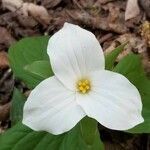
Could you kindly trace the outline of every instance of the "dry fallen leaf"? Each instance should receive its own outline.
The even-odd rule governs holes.
[[[140,13],[140,9],[138,4],[138,0],[128,0],[127,3],[125,14],[125,20],[127,20],[131,19],[135,17]]]
[[[149,50],[145,43],[146,42],[139,37],[134,35],[134,34],[129,34],[129,33],[121,35],[119,37],[112,42],[108,48],[104,51],[106,55],[107,54],[109,53],[118,46],[118,43],[124,43],[128,41],[128,43],[125,47],[121,54],[120,53],[116,60],[117,62],[127,55],[132,52],[136,52],[136,53],[140,54],[142,62],[144,69],[146,72],[146,73],[150,74],[150,56],[148,54],[148,50]]]
[[[6,52],[2,51],[1,53],[0,51],[0,69],[3,69],[8,67],[9,65],[8,58],[8,54]]]
[[[41,4],[47,8],[53,8],[57,6],[59,4],[61,4],[59,3],[63,0],[42,0],[41,2],[43,3]]]
[[[148,53],[148,49],[147,51],[141,54],[143,66],[144,66],[144,69],[149,76],[150,74],[150,57]]]
[[[12,36],[8,31],[6,28],[2,27],[0,27],[0,48],[1,50],[7,48],[14,42],[15,42],[15,40]]]
[[[2,4],[3,8],[7,8],[9,10],[13,12],[20,8],[22,6],[23,2],[22,0],[2,0]]]
[[[23,14],[23,15],[27,16],[32,15],[30,16],[34,17],[34,19],[38,21],[42,24],[49,24],[50,18],[50,17],[47,11],[43,6],[39,6],[32,3],[24,3],[21,10],[22,10]]]
[[[128,31],[128,30],[124,24],[121,22],[120,24],[119,20],[116,20],[116,22],[111,22],[111,20],[106,17],[104,17],[94,16],[94,17],[85,11],[83,12],[84,11],[68,10],[66,11],[69,16],[75,21],[80,22],[82,24],[87,24],[85,25],[94,29],[98,29],[108,31],[112,31],[120,34],[125,33]]]
[[[143,22],[143,24],[141,26],[141,35],[148,45],[150,48],[150,22],[148,21],[147,21]]]
[[[31,16],[37,21],[44,25],[48,25],[50,20],[50,16],[49,16],[48,12],[45,7],[41,6],[31,3],[25,2],[25,3],[21,0],[2,0],[2,4],[3,8],[7,8],[9,10],[13,12],[14,12],[15,10],[18,15],[22,14],[26,17]]]
[[[4,104],[6,105],[0,105],[0,121],[4,121],[9,117],[10,107],[11,104],[9,103]]]
[[[118,46],[118,43],[124,43],[128,42],[127,46],[125,46],[124,51],[118,56],[117,61],[118,61],[128,54],[132,52],[135,52],[140,54],[145,53],[147,48],[144,41],[139,38],[141,37],[138,37],[133,34],[126,33],[126,34],[121,35],[111,43],[111,45],[105,50],[105,54],[108,54],[109,53]]]
[[[148,18],[149,17],[150,19],[150,0],[138,0],[139,2],[139,4],[145,12]]]

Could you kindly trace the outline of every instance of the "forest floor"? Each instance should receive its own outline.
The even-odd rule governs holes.
[[[9,116],[11,104],[11,100],[13,89],[16,85],[20,90],[24,92],[25,85],[20,81],[14,79],[12,72],[9,66],[8,55],[8,49],[11,45],[13,43],[25,37],[35,36],[42,35],[52,35],[63,26],[64,22],[68,22],[80,25],[80,26],[93,32],[101,44],[106,54],[122,43],[129,41],[128,45],[123,53],[119,55],[118,60],[120,59],[132,51],[132,52],[140,54],[145,70],[148,75],[150,74],[150,2],[149,0],[138,0],[139,8],[134,5],[129,4],[128,9],[126,6],[128,1],[124,0],[24,0],[24,2],[21,0],[2,0],[0,3],[0,133],[5,131],[6,129],[10,127],[11,122]],[[145,134],[139,135],[134,135],[128,134],[121,132],[109,130],[104,128],[101,133],[101,137],[105,145],[106,150],[150,150],[150,135]],[[133,0],[132,2],[137,1]]]

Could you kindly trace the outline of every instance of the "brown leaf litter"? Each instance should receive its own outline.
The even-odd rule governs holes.
[[[8,56],[8,54],[4,51],[0,51],[0,69],[5,69],[9,67]]]
[[[47,11],[43,6],[39,6],[35,4],[26,2],[25,3],[21,0],[2,0],[3,9],[4,8],[5,8],[13,12],[15,12],[19,15],[23,15],[23,17],[25,17],[32,16],[35,20],[44,25],[48,25],[50,21],[51,18],[50,17]]]
[[[128,20],[135,17],[140,13],[140,9],[138,4],[138,0],[128,0],[125,13],[125,20]]]

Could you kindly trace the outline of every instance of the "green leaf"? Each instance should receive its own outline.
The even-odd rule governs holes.
[[[136,72],[140,72],[138,73],[143,74],[143,72],[140,59],[139,55],[137,55],[132,53],[128,55],[121,60],[116,66],[113,70],[113,71],[118,72],[126,76],[127,75],[130,73]]]
[[[37,80],[41,81],[53,75],[53,74],[50,63],[49,61],[36,61],[31,64],[25,66],[24,69],[29,72],[29,74],[35,78],[37,78]]]
[[[139,56],[134,54],[129,54],[129,55],[123,58],[114,69],[114,71],[124,75],[125,76],[136,86],[140,93],[142,100],[143,106],[142,115],[144,118],[144,123],[138,125],[132,129],[127,131],[127,132],[134,133],[150,133],[150,81],[146,76],[142,67],[142,64]]]
[[[149,93],[150,89],[150,80],[148,80],[148,79],[141,76],[138,78],[142,78],[137,80],[140,82],[135,81],[137,82],[136,85],[140,93],[142,98],[143,108],[142,115],[144,118],[144,123],[143,123],[128,131],[128,132],[133,133],[150,133],[150,91]]]
[[[12,69],[15,76],[20,79],[24,81],[29,88],[34,88],[40,81],[36,78],[35,77],[30,75],[24,68],[26,66],[30,64],[30,66],[33,62],[38,61],[43,61],[41,60],[48,61],[49,61],[49,58],[46,51],[47,50],[47,46],[49,38],[48,36],[43,36],[39,37],[35,37],[25,38],[16,43],[10,47],[9,51],[9,55],[10,65]]]
[[[105,69],[110,70],[114,67],[114,64],[117,57],[123,50],[127,43],[123,44],[114,49],[114,50],[105,56]]]
[[[98,132],[97,133],[97,134],[93,139],[94,142],[93,145],[87,145],[82,138],[80,127],[79,125],[76,125],[73,129],[68,132],[64,134],[58,135],[54,135],[44,132],[37,132],[30,129],[24,125],[20,123],[18,123],[18,124],[9,130],[0,137],[0,150],[11,150],[9,149],[16,150],[43,150],[41,149],[48,150],[104,150],[102,142],[100,140]]]
[[[15,88],[13,94],[11,107],[10,114],[11,124],[14,125],[19,121],[22,120],[23,111],[23,107],[26,99],[27,98],[23,95],[22,94],[19,90]]]
[[[82,119],[80,123],[81,133],[84,140],[88,145],[92,144],[94,141],[93,137],[95,137],[95,133],[96,135],[98,128],[97,130],[97,125],[98,125],[97,121],[91,118],[86,117],[85,119]]]

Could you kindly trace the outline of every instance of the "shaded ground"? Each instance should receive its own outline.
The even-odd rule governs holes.
[[[9,67],[7,52],[10,45],[15,42],[24,37],[42,35],[50,35],[54,33],[59,29],[60,29],[65,21],[77,24],[93,32],[97,37],[106,53],[110,51],[119,44],[129,40],[129,44],[125,51],[117,58],[120,59],[131,51],[135,53],[139,53],[143,61],[144,68],[149,75],[150,71],[150,26],[149,22],[150,12],[150,0],[139,0],[140,10],[140,14],[132,19],[125,21],[124,17],[126,6],[127,0],[58,0],[26,0],[26,2],[31,2],[35,4],[35,6],[24,5],[24,7],[19,7],[16,5],[18,0],[11,2],[8,0],[4,7],[0,1],[0,132],[2,132],[10,126],[9,114],[10,108],[10,104],[12,93],[14,86],[17,86],[23,92],[25,88],[24,84],[19,81],[15,80]],[[102,129],[101,137],[105,144],[106,150],[150,150],[150,136],[145,134],[141,135],[129,135],[121,132],[113,131],[106,129]],[[35,7],[37,5],[44,6],[39,8]]]

